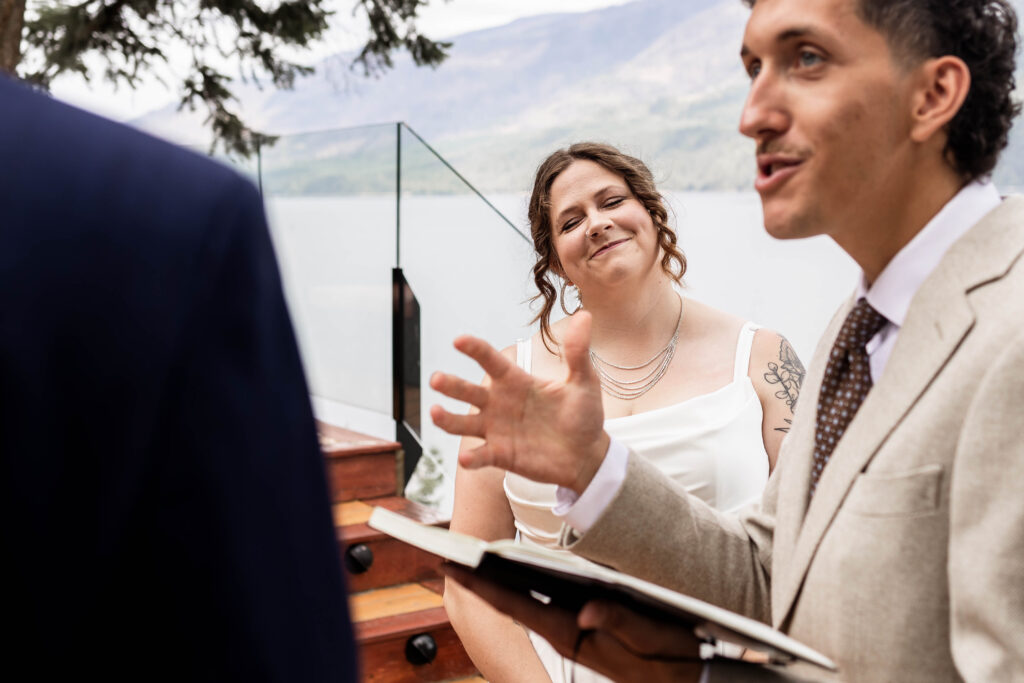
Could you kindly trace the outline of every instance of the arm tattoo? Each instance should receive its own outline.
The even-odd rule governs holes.
[[[806,372],[804,367],[792,346],[785,338],[781,338],[779,354],[780,363],[768,362],[768,371],[763,375],[766,382],[773,385],[780,385],[775,394],[776,398],[784,400],[792,415],[798,400],[801,386]],[[788,432],[790,427],[775,427],[775,431]],[[785,419],[786,425],[791,425],[793,420]]]

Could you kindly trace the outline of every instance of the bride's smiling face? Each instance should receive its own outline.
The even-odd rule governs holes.
[[[647,272],[656,267],[659,259],[658,234],[650,214],[634,194],[623,177],[590,160],[576,160],[554,179],[550,191],[550,218],[552,244],[559,263],[553,267],[583,291],[591,285],[610,285],[629,276]]]

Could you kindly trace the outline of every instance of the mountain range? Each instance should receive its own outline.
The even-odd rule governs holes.
[[[748,11],[739,0],[641,0],[582,13],[553,13],[521,19],[499,27],[454,36],[450,57],[436,70],[418,68],[405,56],[397,57],[394,70],[372,80],[350,70],[351,54],[338,54],[317,65],[316,74],[298,82],[292,92],[238,85],[240,110],[252,126],[277,134],[332,130],[400,120],[412,127],[476,186],[488,192],[523,192],[529,189],[536,166],[551,150],[582,139],[608,141],[648,161],[662,189],[682,190],[750,190],[753,176],[753,145],[735,130],[749,84],[737,54]],[[308,195],[342,191],[379,191],[393,182],[393,134],[376,127],[281,141],[263,167],[277,171],[281,190]],[[196,142],[202,137],[200,118],[168,107],[134,121],[139,127],[183,142]],[[1018,124],[995,178],[1002,187],[1024,187],[1024,127]],[[308,163],[311,148],[316,150],[316,163]],[[1024,0],[1012,0],[1020,13]]]

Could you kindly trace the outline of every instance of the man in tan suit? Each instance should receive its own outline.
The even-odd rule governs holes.
[[[564,385],[534,381],[480,340],[463,337],[455,343],[489,372],[490,388],[436,374],[432,386],[479,408],[480,413],[459,417],[434,407],[434,420],[448,431],[485,438],[485,445],[460,457],[464,467],[497,466],[561,486],[569,502],[564,543],[576,553],[765,621],[835,659],[843,681],[1024,681],[1024,494],[1024,429],[1024,198],[1002,199],[987,180],[1018,108],[1011,102],[1017,17],[1003,0],[755,0],[740,52],[752,83],[739,128],[757,143],[758,180],[767,231],[782,239],[827,234],[854,258],[864,271],[859,290],[836,314],[815,355],[790,434],[759,509],[735,518],[718,513],[684,492],[602,432],[599,382],[587,359],[588,317],[578,315],[564,346],[571,370]],[[684,628],[653,623],[616,606],[592,604],[576,616],[521,599],[463,576],[463,580],[521,621],[545,634],[562,651],[618,680],[819,680],[832,676],[822,670],[696,659],[697,642]]]

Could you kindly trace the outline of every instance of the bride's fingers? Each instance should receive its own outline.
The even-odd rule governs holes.
[[[465,415],[454,414],[437,405],[433,405],[430,409],[430,416],[435,425],[449,434],[484,438],[483,420],[479,413],[473,413]]]
[[[453,399],[465,402],[482,409],[487,402],[488,390],[480,385],[469,382],[456,376],[440,372],[436,372],[431,375],[429,382],[431,388]]]
[[[487,374],[493,379],[498,379],[511,369],[517,367],[514,363],[485,341],[481,339],[467,335],[463,335],[455,339],[454,344],[456,349],[476,361]]]
[[[613,603],[601,601],[593,601],[584,606],[578,617],[578,624],[581,629],[592,629],[607,633],[638,654],[666,657],[699,657],[699,642],[694,635],[692,626],[674,624],[642,616],[623,606]]]

